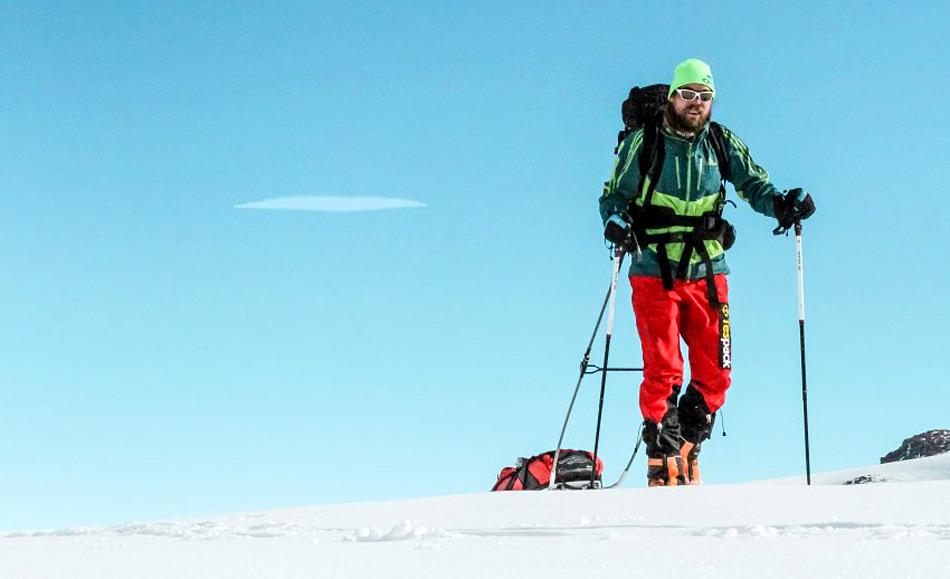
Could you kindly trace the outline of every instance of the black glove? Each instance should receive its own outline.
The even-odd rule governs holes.
[[[775,215],[779,223],[779,227],[774,231],[778,234],[783,233],[789,229],[796,223],[813,215],[816,209],[815,204],[811,196],[801,188],[795,188],[786,192],[785,196],[775,196],[773,199]]]
[[[611,214],[605,223],[604,236],[609,242],[618,247],[624,247],[628,240],[630,232],[630,224],[621,214]]]
[[[631,224],[632,220],[627,213],[611,214],[605,223],[604,237],[615,247],[619,248],[626,252],[634,252],[639,256],[641,251],[635,233]]]

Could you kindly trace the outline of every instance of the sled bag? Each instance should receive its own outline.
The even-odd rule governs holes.
[[[550,481],[555,451],[550,451],[528,458],[519,458],[516,466],[503,468],[500,473],[492,491],[525,490],[541,490],[547,488]],[[556,483],[567,482],[590,481],[593,467],[593,454],[589,451],[561,449],[558,459]],[[603,469],[603,461],[598,457],[596,468],[596,480],[601,480]]]

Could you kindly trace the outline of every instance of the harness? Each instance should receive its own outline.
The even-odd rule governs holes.
[[[725,250],[732,246],[727,237],[735,238],[732,227],[721,215],[726,202],[725,181],[730,178],[729,158],[724,145],[721,125],[711,121],[709,125],[709,137],[716,156],[721,177],[717,209],[698,216],[686,216],[676,215],[672,208],[655,206],[652,202],[656,187],[662,173],[665,157],[665,141],[660,132],[659,121],[645,126],[643,142],[639,159],[640,179],[637,190],[643,197],[643,205],[638,205],[635,199],[630,202],[627,213],[632,217],[633,229],[640,244],[656,244],[658,260],[665,289],[672,291],[674,276],[668,256],[667,243],[684,243],[684,249],[676,268],[675,277],[683,279],[687,277],[689,264],[694,252],[699,256],[706,269],[707,293],[710,305],[718,310],[721,305],[714,279],[712,261],[705,245],[705,240],[720,240]],[[680,227],[691,227],[690,231],[647,234],[646,229]]]

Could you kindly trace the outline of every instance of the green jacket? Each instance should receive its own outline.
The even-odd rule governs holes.
[[[665,144],[665,158],[662,173],[653,195],[652,204],[672,208],[677,215],[696,216],[719,209],[721,179],[716,156],[709,135],[709,124],[692,139],[680,138],[664,127],[661,131]],[[733,133],[723,126],[723,140],[730,163],[731,181],[739,197],[750,204],[754,210],[767,216],[774,217],[773,197],[782,195],[769,180],[767,172],[753,161],[746,145]],[[639,129],[627,137],[620,145],[612,178],[605,185],[600,201],[600,214],[605,223],[610,215],[623,212],[634,197],[640,206],[644,200],[636,191],[640,176],[638,159],[643,141],[643,130]],[[661,276],[655,244],[642,248],[642,260],[632,259],[629,275]],[[717,240],[706,240],[705,244],[713,265],[713,273],[729,273],[723,248]],[[690,280],[705,277],[706,268],[695,250],[692,254],[687,276]],[[667,255],[674,273],[682,254],[684,244],[680,242],[667,243]],[[648,234],[689,231],[691,227],[675,226],[664,228],[647,230]]]

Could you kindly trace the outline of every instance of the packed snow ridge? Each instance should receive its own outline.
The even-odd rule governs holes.
[[[393,502],[337,505],[232,515],[206,519],[131,524],[113,527],[0,532],[0,578],[40,579],[181,578],[299,578],[538,577],[551,578],[651,576],[677,570],[707,578],[766,577],[950,577],[950,453],[927,458],[817,475],[811,488],[797,478],[743,484],[651,489],[488,493]],[[844,485],[862,476],[885,484]]]

